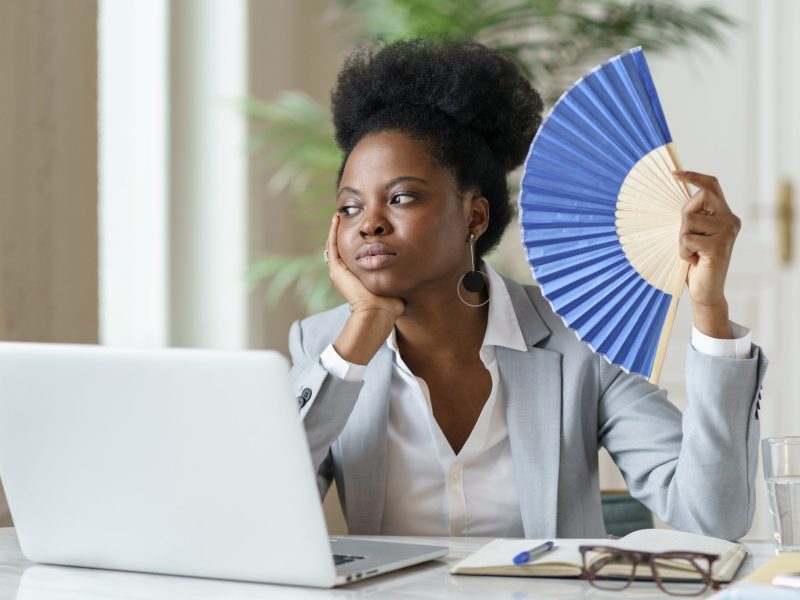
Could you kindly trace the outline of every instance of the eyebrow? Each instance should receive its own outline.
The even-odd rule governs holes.
[[[383,186],[384,190],[388,189],[399,183],[410,181],[420,183],[426,186],[430,184],[425,180],[421,178],[413,176],[399,176],[389,181]],[[337,197],[344,192],[348,192],[356,195],[360,195],[360,193],[357,189],[347,186],[346,186],[339,189],[337,193]]]

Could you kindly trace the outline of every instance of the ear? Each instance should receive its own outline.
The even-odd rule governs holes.
[[[490,209],[488,201],[486,198],[476,193],[472,197],[467,200],[468,214],[468,227],[469,233],[474,234],[477,240],[483,234],[488,227],[490,215]]]

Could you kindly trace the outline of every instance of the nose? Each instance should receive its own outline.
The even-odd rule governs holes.
[[[366,210],[359,227],[359,233],[363,240],[371,237],[385,235],[390,231],[391,227],[382,212],[378,210]]]
[[[371,235],[381,235],[385,233],[384,227],[379,225],[374,228],[371,233],[367,230],[362,229],[360,232],[361,236],[365,238]]]

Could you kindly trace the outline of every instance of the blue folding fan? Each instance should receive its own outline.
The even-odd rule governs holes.
[[[657,383],[678,301],[685,283],[688,263],[679,258],[679,236],[682,208],[689,199],[688,189],[671,175],[679,167],[672,141],[642,49],[636,48],[615,57],[586,74],[559,99],[535,136],[524,169],[519,200],[522,236],[530,265],[542,292],[566,325],[594,350],[621,367]]]

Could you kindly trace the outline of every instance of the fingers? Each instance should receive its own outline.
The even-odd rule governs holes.
[[[695,266],[701,258],[707,263],[725,264],[729,261],[735,239],[741,227],[741,221],[730,209],[726,202],[718,180],[713,176],[687,171],[677,171],[673,174],[678,180],[695,185],[700,188],[683,207],[679,249],[681,257]]]
[[[741,222],[728,206],[722,189],[716,177],[689,171],[677,171],[672,174],[679,181],[697,186],[698,190],[683,207],[679,246],[680,257],[692,265],[687,274],[687,282],[694,307],[716,307],[725,306],[724,286],[735,240],[741,227]],[[727,323],[727,313],[721,318]]]
[[[672,174],[680,181],[692,184],[700,188],[683,208],[683,214],[698,213],[713,215],[718,213],[735,218],[726,201],[721,187],[716,177],[690,171],[676,171]]]
[[[684,213],[682,220],[681,233],[688,233],[706,235],[720,235],[735,238],[740,230],[741,226],[741,222],[739,218],[732,214],[729,216],[722,216],[717,213],[710,214],[699,212]]]
[[[690,183],[700,188],[712,191],[724,201],[724,194],[717,178],[713,176],[690,171],[679,171],[673,171],[673,176],[680,181],[686,183]]]
[[[326,244],[326,249],[328,253],[328,276],[334,287],[340,293],[349,301],[350,296],[361,291],[361,284],[349,269],[339,253],[338,238],[338,229],[340,221],[339,215],[335,214],[332,219]]]
[[[348,297],[348,288],[353,286],[351,280],[353,277],[339,253],[338,240],[338,228],[340,220],[338,214],[334,214],[331,223],[326,244],[328,271],[328,277],[334,288],[346,298]]]
[[[740,219],[731,213],[725,215],[718,213],[706,214],[699,212],[684,213],[681,227],[679,249],[681,258],[695,265],[700,258],[706,259],[709,264],[725,264],[729,262],[735,240],[741,225]]]
[[[689,171],[675,171],[673,174],[678,180],[695,185],[700,188],[690,199],[682,209],[684,224],[688,219],[693,222],[692,233],[712,233],[721,229],[732,228],[735,235],[741,227],[741,222],[737,216],[733,214],[725,199],[724,194],[716,177]],[[715,217],[715,221],[704,221],[693,217],[690,215]]]
[[[337,238],[339,221],[339,214],[334,214],[331,223],[326,244],[326,249],[328,252],[329,269],[331,264],[338,265],[340,260],[341,260],[338,249],[338,242]]]
[[[692,233],[681,233],[679,248],[680,257],[691,264],[695,265],[701,257],[710,264],[728,265],[733,245],[733,238],[723,238],[723,236]]]
[[[741,220],[731,211],[726,202],[714,193],[707,190],[700,189],[685,205],[682,210],[682,232],[706,234],[720,234],[736,236],[741,228]]]
[[[713,235],[720,232],[721,227],[720,220],[708,215],[698,212],[691,212],[683,216],[682,228],[681,233],[705,235]]]
[[[694,213],[710,215],[710,214],[714,214],[714,207],[710,205],[713,203],[710,197],[712,194],[707,193],[705,190],[700,190],[691,196],[688,202],[684,206],[682,210],[683,216]]]

